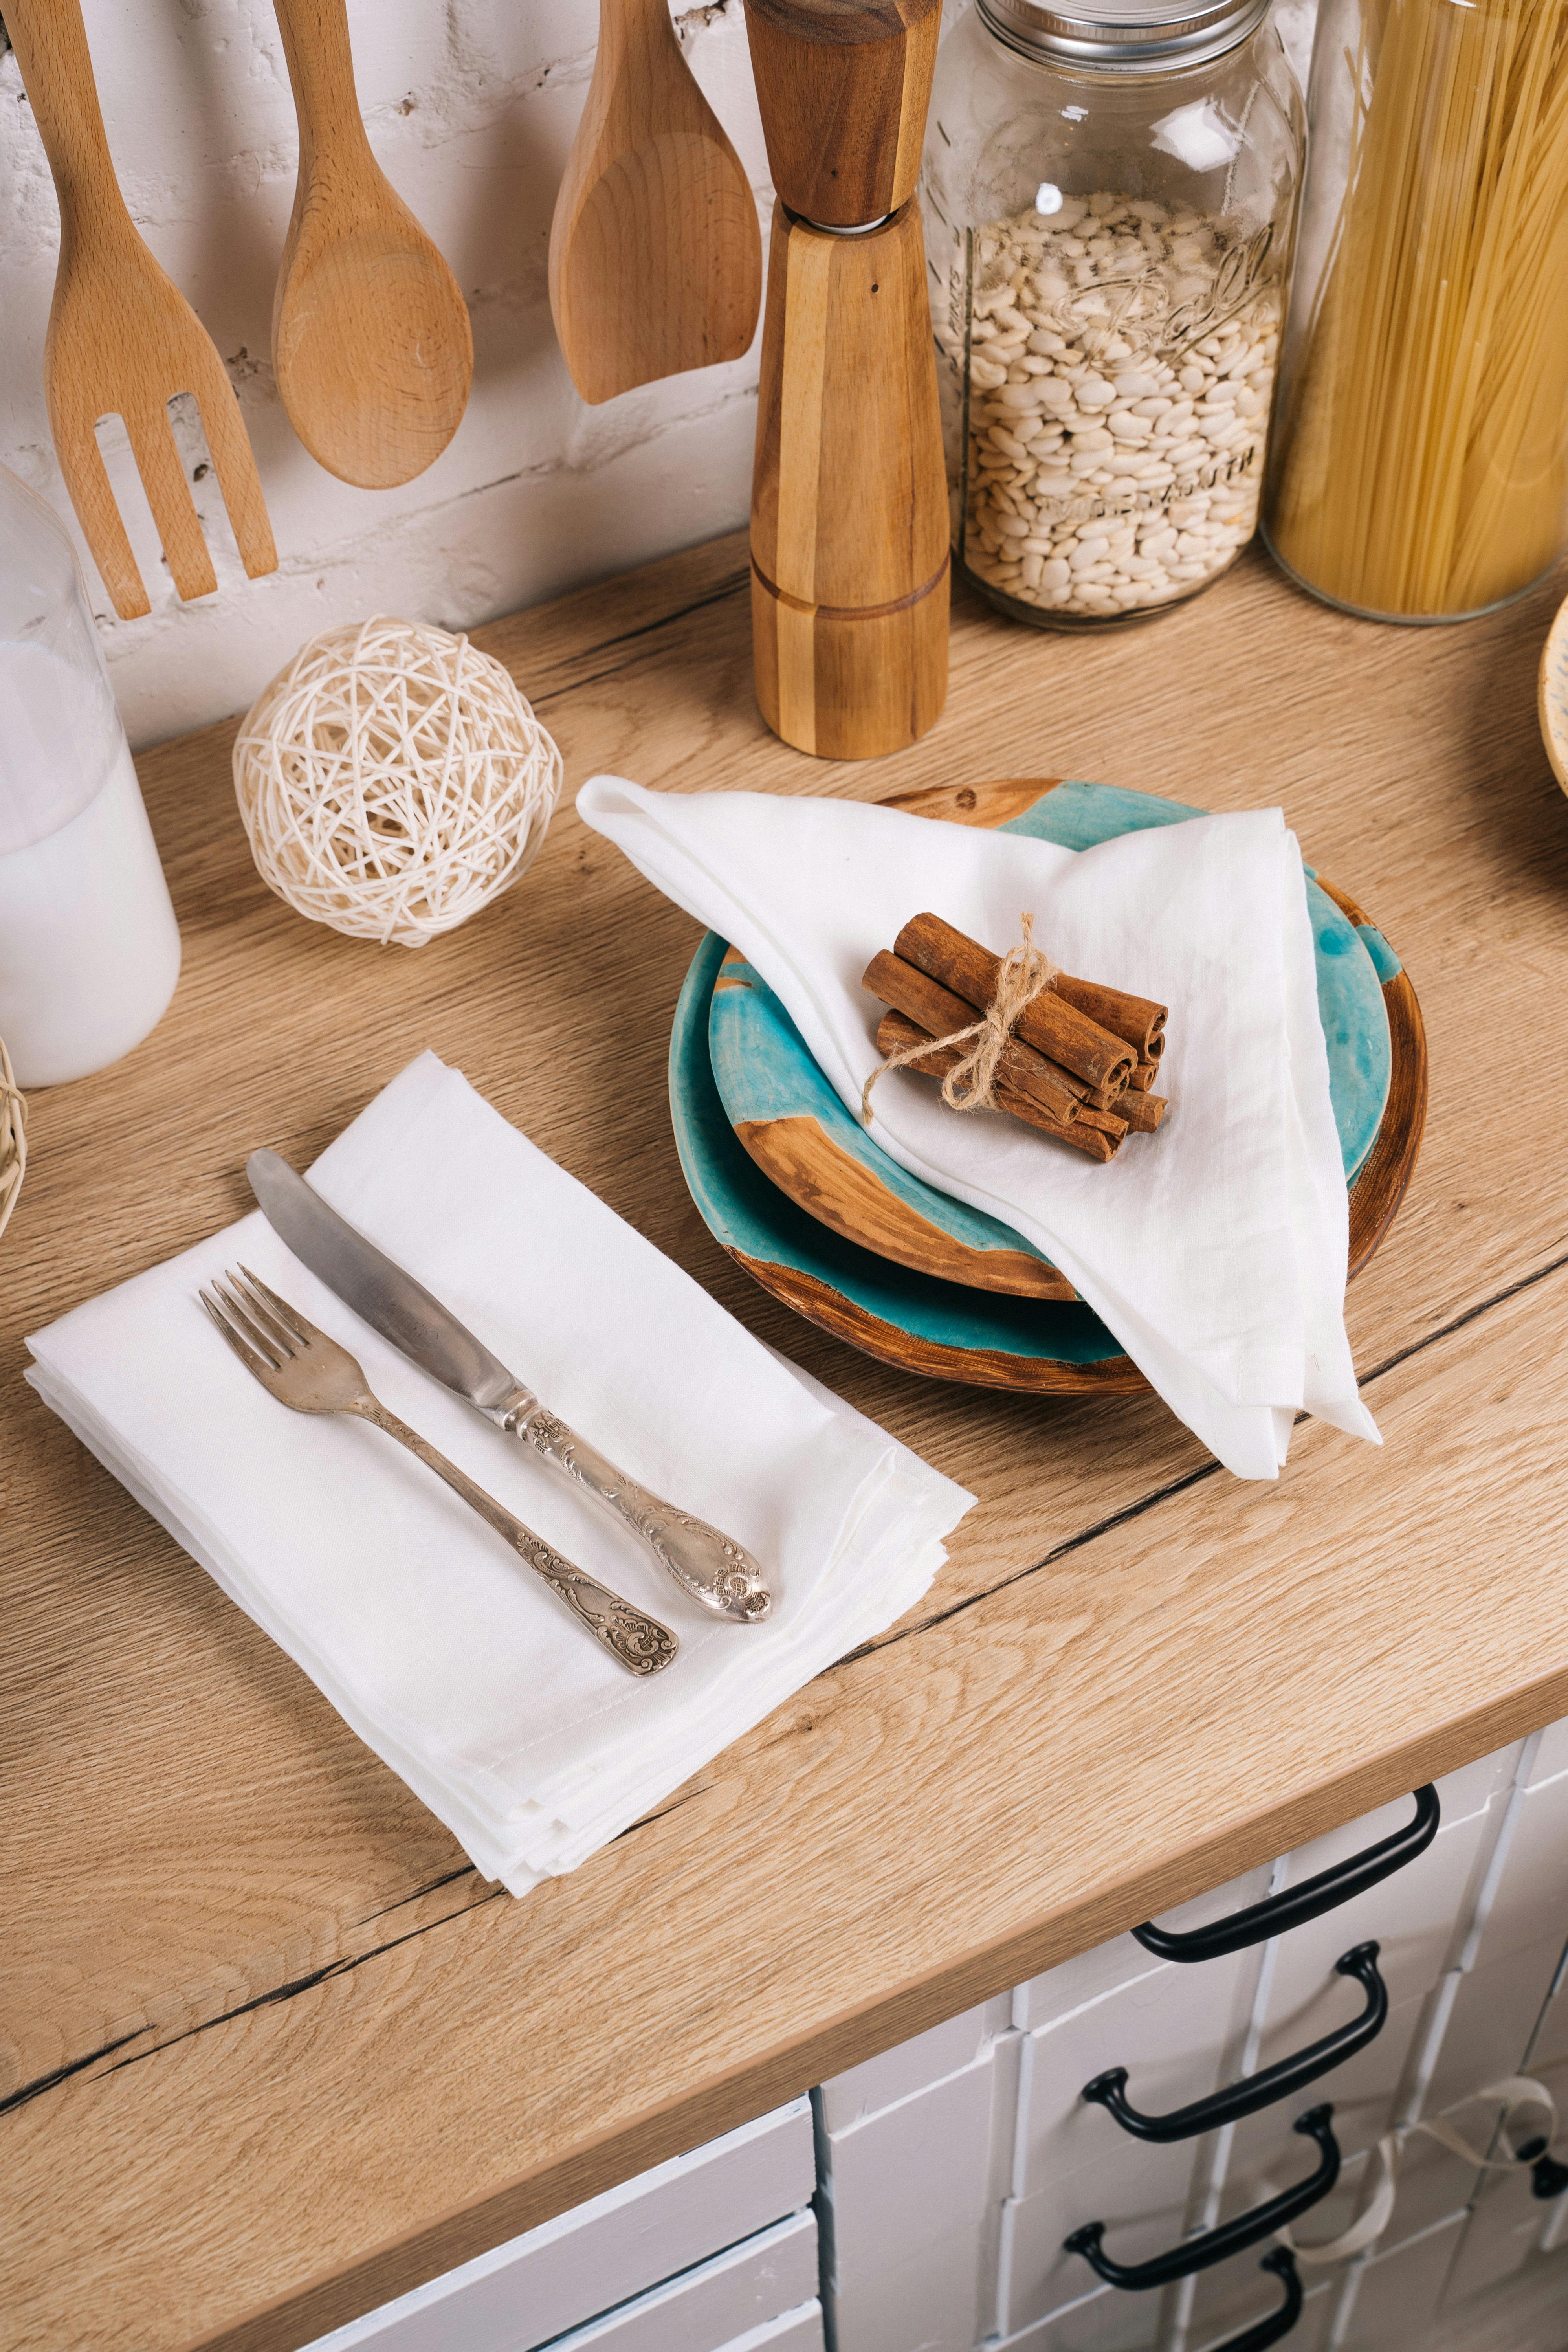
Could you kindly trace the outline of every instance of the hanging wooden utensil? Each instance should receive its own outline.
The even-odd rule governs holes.
[[[751,532],[754,669],[759,706],[769,727],[794,746],[829,759],[875,757],[910,745],[934,723],[946,701],[950,527],[921,226],[914,196],[940,19],[939,0],[879,0],[851,8],[825,0],[747,0],[748,27],[769,155],[776,188],[764,320]]]
[[[118,614],[126,620],[148,614],[149,602],[94,433],[100,418],[119,415],[124,425],[177,593],[183,600],[212,593],[218,584],[167,413],[172,398],[188,393],[196,403],[216,476],[247,573],[253,578],[276,570],[278,559],[257,469],[235,393],[211,338],[136,231],[120,192],[104,130],[79,0],[5,0],[5,18],[58,194],[61,220],[60,255],[45,351],[45,383],[52,435],[65,481],[82,530]]]
[[[743,357],[755,331],[762,286],[761,243],[755,205],[741,162],[687,65],[664,0],[601,0],[599,44],[590,89],[557,199],[550,243],[548,287],[556,331],[573,379],[585,401],[596,404],[655,379]]]
[[[391,488],[421,474],[448,445],[465,411],[474,367],[470,320],[460,290],[442,255],[381,172],[369,145],[358,106],[344,0],[274,0],[297,110],[300,149],[297,191],[274,300],[271,345],[279,390],[295,433],[317,461],[340,478],[363,488]]]

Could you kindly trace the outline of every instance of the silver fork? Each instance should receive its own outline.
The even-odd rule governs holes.
[[[678,1652],[674,1633],[574,1567],[373,1396],[357,1360],[244,1267],[200,1292],[201,1302],[236,1355],[269,1393],[294,1411],[316,1414],[344,1412],[368,1421],[406,1447],[458,1493],[552,1590],[600,1643],[635,1675],[646,1677],[667,1667]]]

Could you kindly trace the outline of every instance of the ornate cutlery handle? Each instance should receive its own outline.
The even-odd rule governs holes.
[[[478,1512],[559,1597],[602,1645],[634,1675],[646,1678],[671,1663],[679,1645],[673,1632],[574,1566],[378,1401],[369,1400],[372,1409],[356,1408],[360,1414],[408,1448]]]
[[[743,1547],[711,1526],[669,1504],[626,1475],[525,1391],[490,1414],[501,1426],[568,1474],[617,1517],[694,1600],[711,1613],[740,1622],[758,1622],[769,1615],[773,1599],[759,1564]]]

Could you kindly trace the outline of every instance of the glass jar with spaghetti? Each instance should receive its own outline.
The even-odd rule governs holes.
[[[1329,603],[1369,617],[1427,623],[1473,616],[1518,596],[1554,562],[1568,533],[1568,8],[1559,0],[1323,0],[1314,47],[1310,105],[1312,142],[1266,514],[1268,541],[1286,570]]]
[[[938,52],[921,191],[957,564],[994,606],[1036,625],[1079,627],[1137,618],[1191,596],[1226,570],[1256,528],[1303,142],[1300,96],[1263,0],[977,0]]]

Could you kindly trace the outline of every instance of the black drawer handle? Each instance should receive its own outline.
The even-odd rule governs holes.
[[[1143,1947],[1161,1959],[1187,1963],[1204,1961],[1237,1951],[1309,1922],[1373,1886],[1419,1856],[1433,1842],[1441,1822],[1440,1804],[1436,1788],[1429,1783],[1415,1791],[1415,1815],[1410,1823],[1349,1860],[1210,1926],[1188,1932],[1171,1932],[1149,1921],[1131,1931]]]
[[[1277,2273],[1285,2284],[1285,2301],[1276,2312],[1215,2347],[1214,2352],[1264,2352],[1293,2330],[1303,2308],[1304,2295],[1293,2252],[1282,2246],[1265,2257],[1260,2266],[1262,2272]]]
[[[1101,2248],[1105,2224],[1098,2221],[1078,2230],[1064,2242],[1065,2252],[1082,2253],[1098,2275],[1112,2285],[1135,2292],[1158,2288],[1218,2263],[1268,2237],[1329,2195],[1339,2179],[1342,2156],[1331,2125],[1332,2107],[1325,2103],[1300,2117],[1291,2128],[1316,2140],[1321,2152],[1316,2170],[1305,2180],[1212,2230],[1192,2238],[1142,2263],[1122,2265],[1109,2258]]]
[[[1124,2095],[1129,2071],[1122,2066],[1105,2071],[1083,2087],[1083,2099],[1103,2105],[1126,2132],[1143,2140],[1164,2143],[1189,2137],[1248,2116],[1299,2092],[1371,2042],[1382,2030],[1388,2014],[1388,1993],[1377,1967],[1379,1944],[1367,1941],[1342,1956],[1334,1964],[1337,1973],[1356,1979],[1366,1988],[1366,2006],[1356,2020],[1247,2078],[1163,2116],[1146,2115],[1132,2107]]]

